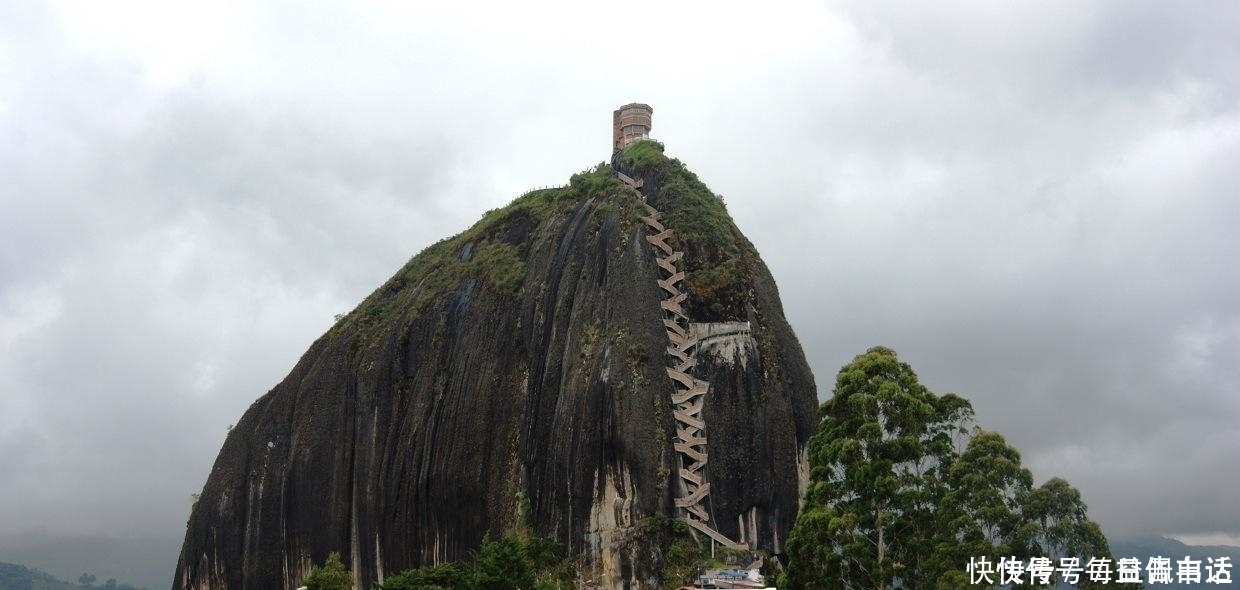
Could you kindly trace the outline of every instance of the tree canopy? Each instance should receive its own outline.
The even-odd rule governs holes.
[[[351,590],[354,584],[354,579],[351,573],[344,566],[339,553],[334,552],[329,555],[323,567],[314,567],[304,581],[307,590]]]
[[[1000,434],[976,428],[971,403],[956,394],[936,395],[920,384],[915,372],[890,349],[875,346],[839,371],[833,397],[822,405],[819,430],[809,443],[810,480],[805,502],[787,543],[788,564],[781,585],[796,590],[843,589],[953,589],[977,584],[967,569],[971,559],[985,557],[993,567],[1000,559],[1024,561],[1045,557],[1058,566],[1060,558],[1078,558],[1083,567],[1091,557],[1112,558],[1107,542],[1097,524],[1089,520],[1079,492],[1057,477],[1035,488],[1031,472],[1022,466],[1020,455]],[[1051,587],[1037,585],[1026,571],[1013,588]],[[1102,587],[1081,574],[1075,587]],[[1112,584],[1111,588],[1138,588],[1136,584]],[[994,586],[1000,583],[997,573],[990,576]],[[1059,580],[1058,569],[1050,580]]]
[[[485,538],[470,563],[448,563],[407,570],[386,578],[377,590],[552,590],[572,587],[572,567],[566,557],[564,547],[548,539],[537,537],[506,536],[496,540]]]

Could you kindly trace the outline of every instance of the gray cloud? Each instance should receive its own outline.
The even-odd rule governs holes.
[[[875,56],[857,85],[803,89],[840,108],[809,112],[818,167],[798,157],[777,166],[780,175],[818,177],[773,207],[734,201],[733,208],[780,279],[784,299],[825,390],[837,367],[872,343],[893,345],[939,391],[957,390],[973,399],[984,427],[1000,430],[1023,451],[1040,479],[1060,473],[1081,487],[1108,532],[1123,534],[1237,529],[1240,515],[1227,491],[1240,482],[1234,472],[1239,406],[1234,394],[1240,351],[1240,265],[1227,253],[1236,247],[1235,158],[1240,152],[1240,123],[1233,66],[1236,45],[1215,27],[1237,15],[1174,15],[1168,30],[1148,39],[1140,34],[1169,16],[1142,6],[1112,7],[1059,31],[1033,25],[1048,14],[993,14],[979,33],[953,12],[870,14],[865,3],[856,33]],[[1132,45],[1157,44],[1162,57],[1148,62],[1117,47],[1121,25]],[[761,183],[735,175],[730,180],[757,194]],[[1140,61],[1140,70],[1110,69],[1114,60]]]
[[[0,296],[0,500],[0,529],[176,535],[231,421],[283,376],[313,339],[418,250],[534,186],[554,184],[606,157],[610,108],[634,99],[655,105],[655,134],[719,193],[769,263],[826,398],[838,368],[872,344],[892,345],[936,392],[957,391],[973,400],[983,426],[1005,433],[1041,479],[1060,474],[1081,488],[1095,516],[1111,534],[1240,532],[1240,511],[1230,499],[1240,441],[1240,265],[1237,261],[1240,111],[1235,7],[1196,11],[1161,3],[1041,3],[995,9],[947,4],[891,9],[868,3],[789,2],[765,12],[737,12],[706,5],[649,5],[651,18],[622,42],[607,34],[610,11],[573,4],[361,11],[328,3],[291,11],[274,4],[193,9],[190,20],[170,9],[123,5],[113,14],[76,14],[57,5],[0,8]]]

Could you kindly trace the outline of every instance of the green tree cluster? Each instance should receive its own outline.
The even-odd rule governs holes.
[[[323,567],[314,567],[303,583],[308,590],[351,590],[354,585],[354,579],[351,573],[344,566],[339,553],[334,552],[329,555]]]
[[[660,590],[670,590],[691,584],[703,567],[724,566],[723,562],[713,562],[702,543],[694,539],[688,524],[683,519],[676,519],[670,522],[671,541],[664,555],[665,566],[660,586]],[[656,524],[660,528],[666,525],[664,521]]]
[[[513,536],[506,536],[498,540],[484,539],[482,545],[474,555],[471,563],[448,563],[408,570],[386,578],[377,590],[558,590],[572,587],[572,567],[567,560],[562,546],[548,539],[536,537],[525,539]]]
[[[822,405],[819,432],[809,440],[810,481],[805,502],[787,544],[788,565],[779,585],[794,590],[841,589],[952,589],[981,586],[965,570],[972,557],[986,557],[992,565],[1002,558],[1021,560],[1027,565],[1032,557],[1047,557],[1057,566],[1061,557],[1078,557],[1083,567],[1091,557],[1112,558],[1107,541],[1097,524],[1089,520],[1079,492],[1057,477],[1036,488],[1017,451],[999,434],[978,429],[973,422],[973,409],[967,400],[954,394],[936,395],[920,384],[914,371],[889,348],[874,347],[840,370],[833,397]],[[1075,586],[1083,588],[1102,587],[1083,574]],[[1014,588],[1036,588],[1027,573]],[[1109,588],[1140,588],[1136,585],[1112,583]],[[998,574],[989,576],[997,584]]]

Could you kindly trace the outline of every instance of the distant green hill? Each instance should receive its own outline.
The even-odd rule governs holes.
[[[110,579],[100,585],[79,585],[59,579],[45,572],[27,567],[22,565],[0,562],[0,590],[143,590],[128,584],[117,584],[116,580]]]
[[[0,562],[0,590],[82,590],[78,586],[65,582],[37,569],[31,569],[21,565]]]
[[[1232,579],[1240,579],[1240,569],[1236,565],[1240,560],[1240,547],[1228,546],[1201,546],[1187,545],[1177,540],[1164,537],[1144,537],[1135,539],[1111,542],[1110,547],[1115,558],[1135,557],[1141,560],[1143,580],[1147,579],[1146,567],[1151,557],[1165,557],[1172,560],[1172,584],[1146,584],[1147,588],[1155,589],[1178,590],[1199,589],[1204,584],[1181,584],[1176,581],[1175,573],[1177,568],[1175,562],[1186,557],[1201,561],[1202,583],[1206,578],[1207,558],[1230,557]],[[1204,587],[1215,587],[1214,583]]]
[[[0,534],[0,561],[19,564],[74,583],[75,590],[84,590],[75,583],[84,572],[98,576],[94,583],[101,589],[108,579],[135,586],[161,590],[171,587],[173,574],[181,539],[166,537],[127,538],[103,536],[62,536],[33,534]]]

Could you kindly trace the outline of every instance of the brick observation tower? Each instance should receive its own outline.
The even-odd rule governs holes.
[[[631,103],[623,106],[613,112],[613,153],[618,152],[634,142],[649,138],[649,134],[652,126],[652,117],[653,109],[649,105],[640,103]]]

